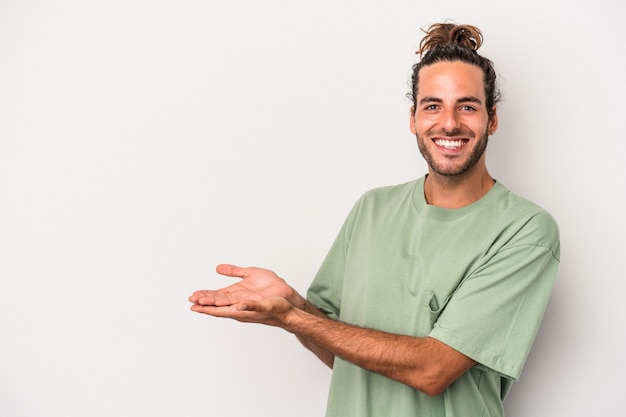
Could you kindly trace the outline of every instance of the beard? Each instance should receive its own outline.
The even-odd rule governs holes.
[[[486,129],[476,144],[470,154],[464,162],[458,165],[438,163],[433,156],[426,145],[426,140],[419,135],[416,135],[419,150],[426,161],[431,170],[436,173],[443,176],[459,176],[467,172],[475,166],[484,154],[488,143],[488,133]],[[450,136],[448,137],[459,136],[468,137],[471,139],[477,136],[473,132],[459,129],[452,132],[443,132],[438,136]],[[428,135],[432,132],[427,132],[427,137]]]

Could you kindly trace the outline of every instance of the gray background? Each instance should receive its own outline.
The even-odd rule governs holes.
[[[486,39],[481,52],[495,61],[504,93],[499,128],[488,149],[489,172],[505,185],[549,210],[561,224],[562,262],[550,308],[521,378],[507,401],[508,417],[598,416],[622,414],[625,340],[624,261],[625,167],[623,37],[624,3],[617,0],[532,2],[302,1],[109,0],[67,1],[0,1],[0,415],[5,416],[323,416],[330,373],[290,335],[279,330],[197,315],[188,311],[187,296],[195,289],[220,287],[231,281],[215,275],[214,266],[222,261],[273,268],[299,290],[304,292],[355,199],[371,187],[406,182],[427,171],[409,131],[407,84],[421,34],[419,28],[449,18],[481,27]]]

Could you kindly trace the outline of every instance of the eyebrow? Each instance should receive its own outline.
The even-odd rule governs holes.
[[[467,97],[462,97],[456,100],[457,104],[470,102],[480,104],[482,104],[482,101],[476,97],[472,96],[465,96]],[[442,99],[435,97],[430,96],[426,96],[419,101],[419,104],[430,103],[442,103],[443,101]]]

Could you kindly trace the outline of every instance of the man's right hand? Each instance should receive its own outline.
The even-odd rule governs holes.
[[[217,266],[216,270],[219,274],[224,276],[241,278],[242,280],[227,287],[215,290],[202,290],[196,291],[189,297],[189,301],[195,305],[220,307],[233,306],[249,300],[256,301],[261,301],[267,298],[274,297],[279,297],[284,298],[296,307],[301,309],[304,304],[304,299],[290,286],[285,281],[272,271],[256,267],[244,268],[232,265],[222,264]]]

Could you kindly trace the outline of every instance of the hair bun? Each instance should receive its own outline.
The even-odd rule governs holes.
[[[458,25],[451,23],[438,23],[430,26],[427,30],[423,30],[427,35],[420,41],[419,50],[415,53],[421,56],[437,47],[449,45],[457,45],[475,51],[479,49],[482,44],[483,40],[481,32],[477,27],[470,25]]]

